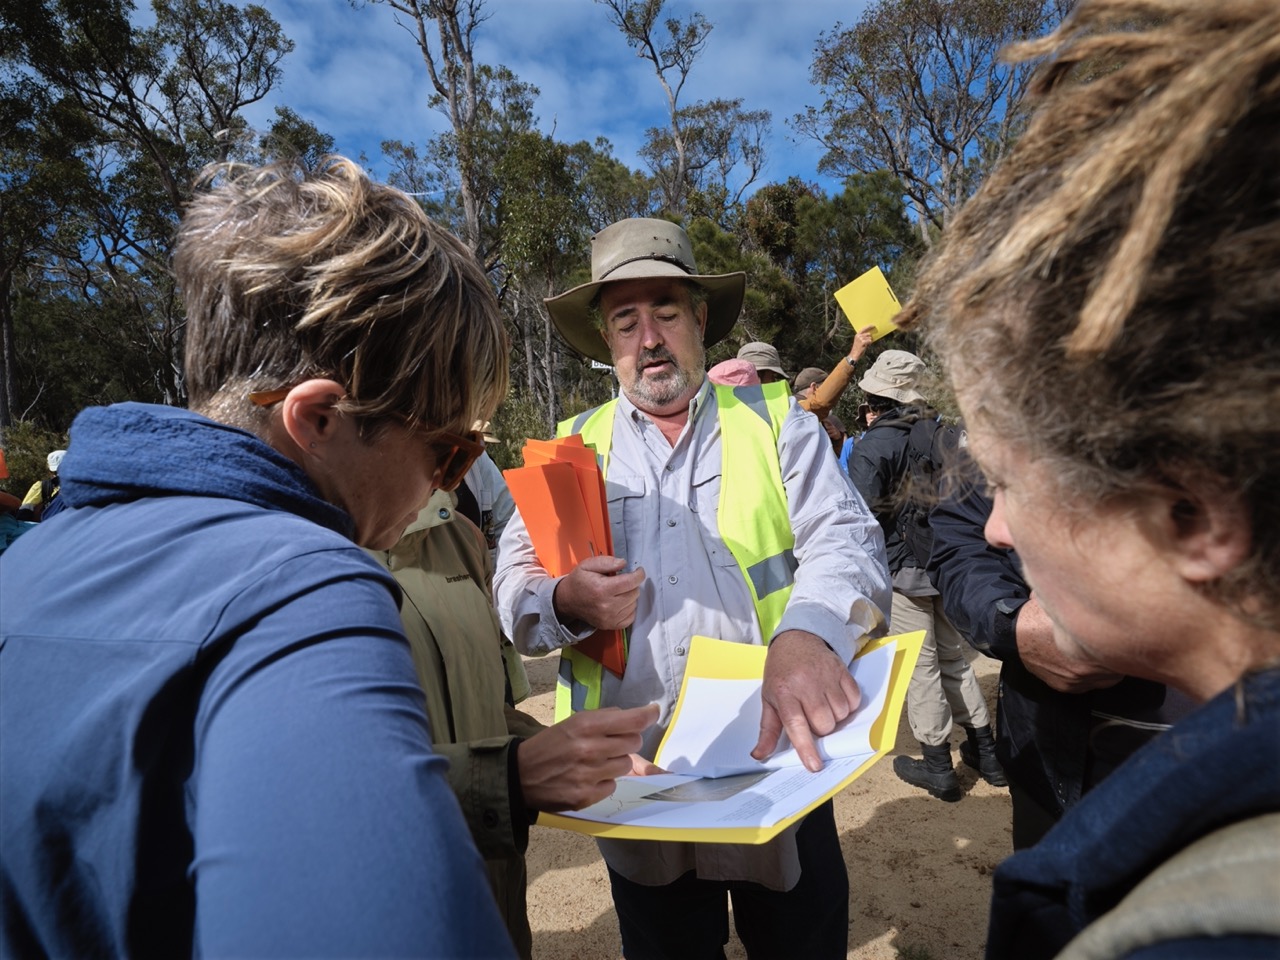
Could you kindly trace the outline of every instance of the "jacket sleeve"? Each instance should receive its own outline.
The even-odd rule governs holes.
[[[977,650],[1002,660],[1018,660],[1015,623],[1018,611],[1030,596],[1030,590],[1020,572],[1014,552],[991,546],[985,539],[984,528],[992,507],[990,499],[976,489],[968,489],[944,498],[931,509],[929,521],[935,538],[927,571],[941,595],[945,614]]]
[[[198,919],[192,950],[206,956],[513,956],[485,871],[446,778],[446,762],[432,750],[422,695],[389,589],[363,553],[343,565],[344,554],[330,552],[297,559],[250,586],[257,599],[244,608],[264,611],[210,669],[194,725],[196,764],[186,795],[193,814],[193,880]],[[308,635],[306,624],[322,625]]]
[[[801,408],[813,413],[821,422],[833,410],[852,379],[854,368],[842,358],[817,388],[813,396],[799,401]]]
[[[887,538],[893,530],[895,515],[893,504],[896,474],[895,465],[898,459],[878,431],[869,430],[853,447],[849,459],[848,472],[853,485],[871,510]]]
[[[461,807],[472,837],[482,856],[488,859],[499,859],[526,852],[528,842],[529,820],[525,809],[515,768],[515,756],[519,741],[518,737],[506,736],[462,743],[435,743],[434,749],[449,761],[449,783]]]
[[[793,404],[779,435],[779,458],[795,542],[794,551],[797,567],[792,595],[774,636],[790,629],[802,629],[820,637],[848,663],[869,637],[878,635],[884,631],[891,600],[891,586],[880,527],[831,454],[830,442],[817,419],[799,408]]]

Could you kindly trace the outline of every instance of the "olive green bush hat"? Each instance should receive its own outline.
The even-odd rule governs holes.
[[[603,284],[620,280],[679,277],[696,283],[706,292],[707,314],[704,343],[708,348],[722,339],[730,332],[740,313],[745,290],[745,272],[703,276],[697,273],[689,239],[685,230],[676,224],[661,219],[633,218],[614,223],[593,235],[591,242],[591,281],[544,301],[557,331],[574,350],[588,358],[608,364],[613,363],[608,347],[589,315],[589,308]]]

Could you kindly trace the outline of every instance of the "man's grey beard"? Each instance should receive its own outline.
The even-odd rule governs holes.
[[[705,366],[705,349],[700,349],[695,361],[696,366],[688,368],[679,365],[672,354],[664,348],[642,354],[637,359],[637,370],[632,384],[623,384],[624,391],[636,407],[647,412],[664,408],[677,400],[695,386],[701,384]],[[656,360],[669,360],[675,367],[675,371],[657,379],[644,377],[641,366]]]

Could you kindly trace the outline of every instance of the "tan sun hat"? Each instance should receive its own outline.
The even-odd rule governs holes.
[[[919,382],[926,369],[924,362],[914,354],[899,350],[886,350],[877,357],[876,361],[859,383],[859,387],[868,395],[886,397],[904,403],[923,403],[926,399],[917,388]]]
[[[707,321],[703,343],[709,347],[728,335],[739,315],[745,290],[745,272],[716,275],[697,274],[688,236],[680,226],[664,220],[632,217],[612,224],[592,236],[591,263],[591,281],[544,301],[556,329],[572,348],[586,357],[606,363],[612,362],[608,347],[588,315],[588,309],[604,283],[621,280],[676,277],[693,281],[705,290],[707,298]]]
[[[752,342],[742,345],[736,358],[749,361],[758,371],[770,371],[775,373],[784,380],[790,377],[784,370],[777,350],[769,344],[762,342]]]
[[[491,430],[491,421],[483,421],[477,420],[472,423],[472,432],[481,434],[483,441],[487,444],[498,443],[499,439],[495,433]]]

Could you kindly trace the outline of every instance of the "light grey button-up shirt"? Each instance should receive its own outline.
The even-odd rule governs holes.
[[[617,405],[606,485],[615,555],[645,570],[622,679],[605,670],[601,704],[630,707],[656,702],[662,707],[658,723],[645,736],[643,754],[651,759],[669,720],[681,685],[691,637],[698,635],[755,645],[764,642],[744,577],[716,528],[722,468],[720,427],[715,392],[706,380],[690,404],[690,417],[674,446],[624,394]],[[833,457],[829,439],[816,417],[798,407],[793,399],[778,440],[779,457],[795,544],[796,573],[793,591],[775,635],[794,628],[818,635],[847,663],[870,637],[884,633],[892,592],[880,527]],[[695,866],[703,878],[752,880],[785,890],[798,879],[792,828],[770,844],[757,847],[617,841],[600,842],[610,866],[639,883],[666,883]],[[557,620],[551,600],[558,580],[549,576],[537,560],[518,510],[503,534],[494,586],[497,606],[505,629],[522,653],[539,656],[587,637],[591,630],[573,631]]]

